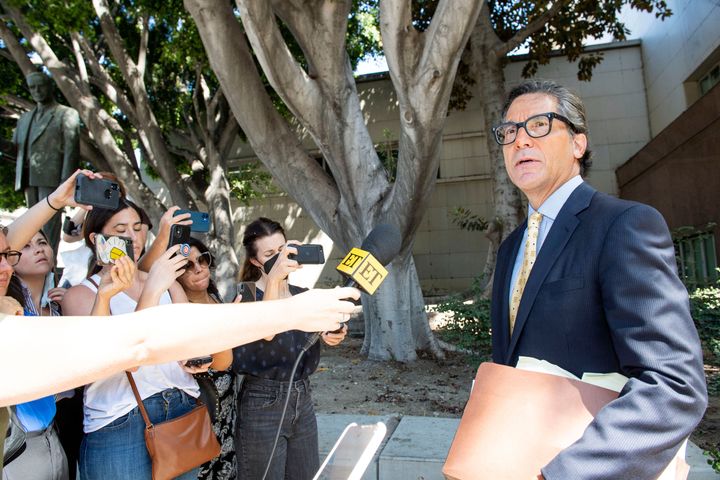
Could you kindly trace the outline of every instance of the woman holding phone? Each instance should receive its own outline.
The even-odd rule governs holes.
[[[272,480],[296,479],[301,480],[312,479],[319,467],[317,424],[311,396],[309,378],[319,365],[320,349],[319,341],[310,347],[300,362],[294,377],[290,378],[292,367],[310,335],[296,330],[291,330],[233,349],[233,372],[246,375],[238,400],[238,419],[236,423],[236,445],[239,478],[263,478],[274,443],[289,385],[290,391],[289,409],[284,418],[278,444],[266,478]],[[243,281],[256,282],[257,301],[291,297],[306,290],[288,283],[288,275],[302,266],[288,258],[288,253],[298,253],[292,243],[286,240],[284,229],[278,222],[262,217],[249,224],[244,232],[243,241],[246,256],[241,275]],[[333,346],[342,342],[348,328],[344,326],[339,333],[325,333],[320,336],[326,344]]]
[[[205,373],[197,373],[195,377],[202,389],[208,393],[206,404],[214,411],[213,428],[221,447],[221,455],[200,467],[198,478],[204,480],[231,480],[236,478],[236,464],[233,438],[235,423],[235,406],[234,375],[229,371],[232,361],[232,350],[226,350],[215,355],[210,369]],[[215,283],[211,277],[211,273],[215,265],[214,257],[204,243],[190,236],[188,242],[190,249],[184,271],[178,279],[190,303],[201,304],[219,304],[223,303]]]
[[[188,302],[184,292],[175,280],[182,272],[187,259],[179,255],[170,258],[171,252],[167,252],[156,261],[149,273],[140,271],[133,260],[139,257],[146,239],[140,208],[126,198],[121,198],[117,209],[92,208],[85,220],[83,234],[86,244],[93,245],[99,271],[78,285],[68,290],[62,303],[63,312],[70,315],[114,315],[128,313],[157,305]],[[84,397],[84,435],[80,455],[80,479],[87,480],[105,478],[128,480],[151,478],[151,463],[144,440],[145,426],[127,376],[122,372],[87,385]],[[166,421],[184,414],[192,409],[199,392],[197,383],[191,375],[197,369],[184,367],[177,361],[161,364],[141,367],[132,374],[152,422]],[[100,248],[103,242],[127,245],[127,254],[108,263]],[[196,469],[178,478],[194,479],[197,475]],[[112,237],[122,237],[113,242]]]

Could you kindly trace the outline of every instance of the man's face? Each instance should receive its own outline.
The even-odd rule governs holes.
[[[514,142],[503,146],[503,153],[506,168],[511,181],[527,195],[533,207],[538,208],[554,191],[580,171],[579,160],[584,153],[587,145],[587,137],[583,134],[572,135],[568,125],[558,119],[554,119],[550,133],[546,136],[539,138],[530,137],[524,128],[520,128]],[[520,95],[512,103],[507,112],[505,121],[522,122],[535,115],[550,112],[557,112],[557,101],[550,95],[538,93]]]
[[[27,84],[32,97],[37,103],[44,104],[49,102],[52,98],[52,87],[49,79],[41,75],[32,75],[27,78]]]

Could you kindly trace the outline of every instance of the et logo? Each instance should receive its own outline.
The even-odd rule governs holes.
[[[337,267],[338,271],[351,278],[366,292],[372,295],[380,285],[388,273],[379,261],[372,256],[369,252],[354,247],[346,256]]]

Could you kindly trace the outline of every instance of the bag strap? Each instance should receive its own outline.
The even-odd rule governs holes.
[[[137,402],[140,412],[146,425],[146,429],[152,429],[153,425],[150,420],[141,398],[138,391],[136,384],[132,375],[130,372],[126,371],[126,374]]]

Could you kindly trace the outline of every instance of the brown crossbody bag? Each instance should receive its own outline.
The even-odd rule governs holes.
[[[222,450],[213,431],[207,408],[204,404],[200,403],[190,411],[183,415],[168,421],[152,424],[142,401],[131,373],[126,373],[139,407],[140,412],[146,424],[145,435],[145,441],[152,464],[152,480],[168,480],[174,478],[199,466],[218,456]]]

